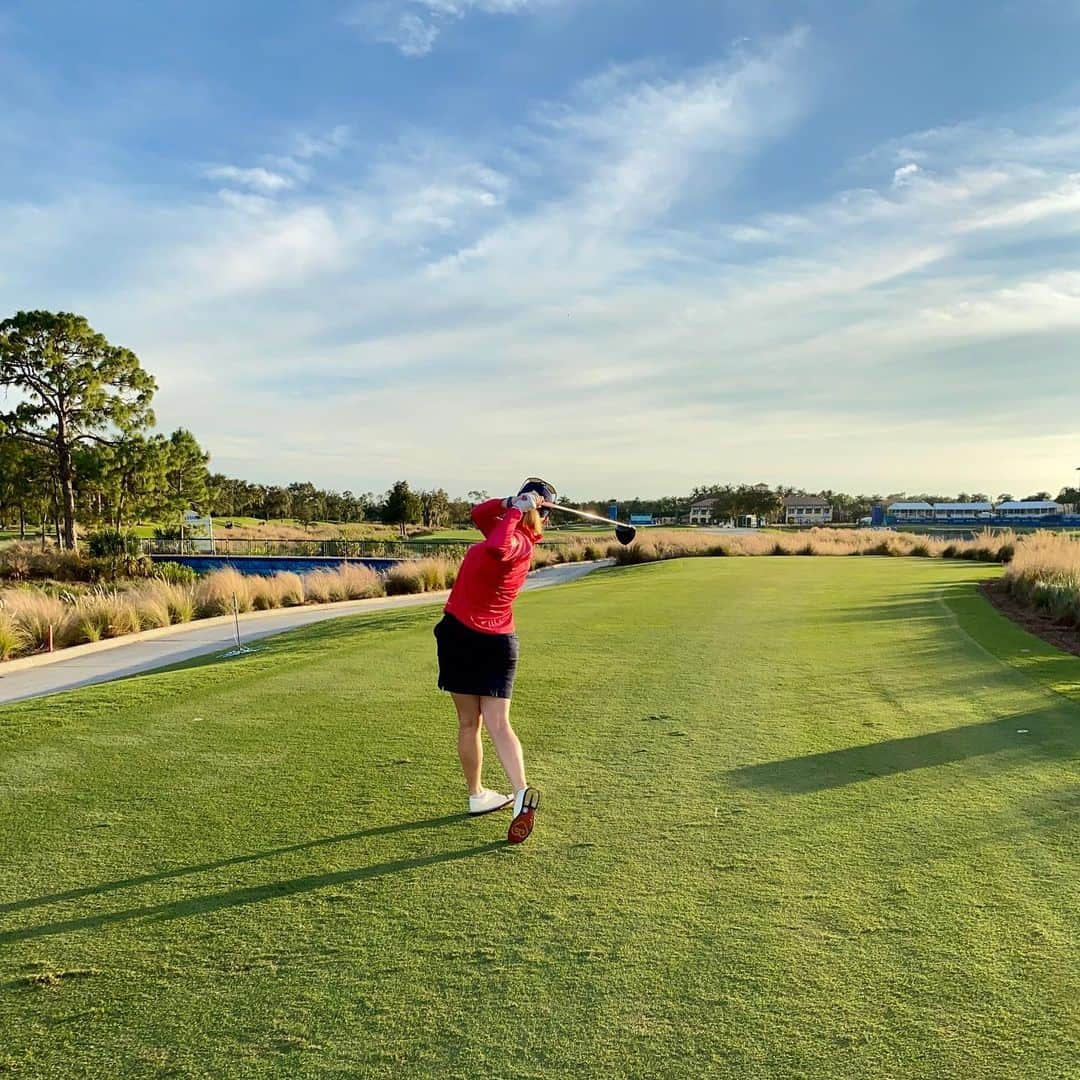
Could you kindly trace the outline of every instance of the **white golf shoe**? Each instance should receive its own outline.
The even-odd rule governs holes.
[[[481,790],[478,794],[469,796],[469,816],[478,816],[490,813],[504,808],[512,804],[514,799],[486,788]]]

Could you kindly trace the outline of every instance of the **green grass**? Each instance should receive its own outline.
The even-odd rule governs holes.
[[[434,690],[433,609],[347,619],[278,638],[254,653],[0,710],[0,1061],[19,1076],[679,1078],[976,1078],[1048,1080],[1077,1074],[1080,665],[1009,625],[975,593],[975,581],[997,569],[925,559],[725,559],[665,562],[603,573],[519,600],[523,660],[514,707],[533,782],[545,793],[537,832],[521,849],[501,845],[506,816],[464,819],[449,702]]]

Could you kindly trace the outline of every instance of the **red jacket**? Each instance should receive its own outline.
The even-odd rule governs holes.
[[[472,509],[472,520],[486,539],[470,547],[463,560],[445,610],[465,625],[481,633],[504,634],[515,632],[512,605],[528,574],[537,539],[527,528],[519,527],[523,517],[519,509],[506,509],[503,499],[493,499],[477,505]]]

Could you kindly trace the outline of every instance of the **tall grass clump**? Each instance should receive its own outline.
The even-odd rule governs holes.
[[[1014,547],[1012,557],[1003,575],[1003,582],[1008,592],[1023,603],[1046,612],[1062,623],[1080,626],[1080,538],[1061,533],[1039,532],[1022,538]]]
[[[171,625],[173,621],[170,608],[168,586],[164,581],[148,580],[125,591],[124,596],[137,612],[141,629],[152,629],[161,628]]]
[[[249,578],[249,593],[253,610],[262,611],[283,607],[283,588],[276,576],[266,576],[258,575]]]
[[[27,640],[11,613],[5,608],[0,608],[0,661],[5,661],[19,655],[27,649]]]
[[[286,607],[300,606],[305,603],[305,594],[303,581],[299,575],[291,572],[280,572],[276,576],[281,584],[281,591],[282,605]]]
[[[457,573],[458,563],[446,557],[430,557],[419,560],[415,564],[423,579],[425,591],[440,591],[452,587]]]
[[[60,648],[72,643],[73,626],[70,606],[59,599],[32,588],[6,591],[3,598],[5,610],[9,613],[24,641],[25,650],[31,652],[40,651],[48,648],[51,627],[54,648]]]
[[[381,575],[366,566],[347,562],[338,567],[331,575],[336,579],[335,586],[336,592],[335,599],[352,600],[382,596],[385,592]]]
[[[368,598],[384,595],[383,580],[378,573],[361,564],[344,563],[332,570],[317,570],[303,576],[302,592],[309,602],[326,603]]]
[[[225,568],[206,575],[198,581],[195,592],[197,612],[201,618],[232,614],[234,609],[234,597],[238,612],[248,612],[252,607],[249,579],[232,568]]]
[[[383,580],[387,596],[420,593],[424,591],[424,575],[422,570],[418,568],[417,562],[403,562],[396,565],[389,570]]]
[[[76,598],[69,610],[69,630],[67,644],[81,644],[135,633],[144,628],[143,619],[132,592],[100,590]],[[147,615],[147,622],[156,625],[168,625],[167,609],[155,600],[151,610]]]

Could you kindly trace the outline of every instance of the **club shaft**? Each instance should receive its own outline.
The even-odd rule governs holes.
[[[612,526],[621,524],[621,522],[598,515],[549,502],[545,504],[555,510],[576,515],[583,518],[603,523]]]

